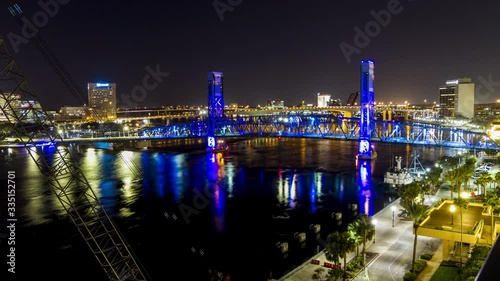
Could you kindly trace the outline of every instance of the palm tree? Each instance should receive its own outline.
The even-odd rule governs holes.
[[[400,205],[406,210],[408,214],[413,220],[414,238],[413,252],[412,265],[411,270],[414,270],[416,254],[417,243],[418,235],[418,229],[421,223],[428,215],[430,210],[429,206],[413,201],[409,201],[405,200],[400,202]]]
[[[434,190],[435,192],[437,186],[441,183],[441,179],[442,171],[444,171],[440,168],[436,168],[436,169],[431,171],[428,175],[428,183],[430,184],[431,188],[431,192],[434,193]]]
[[[497,189],[500,184],[500,171],[496,173],[494,177],[494,180],[497,187]]]
[[[463,218],[462,216],[463,212],[461,211],[466,210],[467,210],[469,202],[467,200],[460,197],[454,200],[454,204],[459,207],[460,213],[460,230],[461,234],[460,247],[460,265],[462,269],[462,243],[463,225]]]
[[[453,199],[453,192],[455,191],[455,187],[457,176],[458,178],[459,173],[458,169],[454,169],[452,170],[448,170],[443,176],[444,180],[449,183],[450,193],[450,197],[452,201]]]
[[[356,233],[361,237],[362,237],[363,244],[362,253],[364,258],[363,262],[365,265],[366,261],[366,243],[367,241],[372,239],[375,233],[375,229],[370,218],[366,215],[360,215],[355,219],[356,223],[354,224],[356,227]]]
[[[342,257],[344,262],[343,269],[343,273],[342,275],[345,279],[346,273],[347,253],[354,251],[355,247],[354,240],[350,238],[352,237],[348,231],[341,232],[337,231],[327,236],[325,256],[327,260],[332,261],[336,264],[340,263],[339,262],[339,258]],[[334,277],[333,275],[329,277]]]
[[[361,253],[364,255],[366,254],[366,243],[367,241],[372,239],[375,234],[375,227],[372,223],[371,218],[366,215],[361,215],[356,218],[356,226],[359,228],[355,231],[362,237],[363,241],[363,248]]]
[[[343,238],[340,232],[336,231],[336,232],[332,233],[327,236],[327,239],[325,247],[325,256],[327,260],[333,262],[336,264],[340,263],[339,262],[339,258],[343,255],[342,243],[344,242],[342,240]]]
[[[493,179],[488,172],[482,172],[477,179],[476,178],[475,184],[480,185],[482,188],[481,192],[483,197],[486,196],[486,185],[493,181]]]
[[[494,193],[490,193],[485,196],[485,205],[491,207],[491,211],[490,209],[491,215],[491,225],[492,231],[491,229],[492,237],[492,246],[494,241],[495,236],[494,229],[494,210],[500,207],[500,198]]]
[[[356,249],[356,257],[359,256],[359,246],[363,243],[362,236],[359,235],[357,231],[358,227],[357,224],[359,223],[355,220],[349,224],[347,230],[350,236],[350,238],[353,242]]]
[[[464,165],[460,167],[460,176],[459,180],[461,180],[464,184],[465,182],[465,187],[468,188],[468,184],[470,179],[471,179],[475,172],[475,164],[476,160],[472,159],[468,159]],[[461,190],[458,191],[461,192]]]
[[[398,194],[401,199],[401,201],[416,201],[416,202],[420,201],[423,191],[422,182],[418,181],[415,181],[411,183],[403,186],[401,186],[398,190]]]
[[[436,188],[441,182],[441,178],[442,170],[441,168],[437,168],[426,174],[424,178],[424,187],[429,190],[424,190],[430,194],[434,194],[436,190]]]

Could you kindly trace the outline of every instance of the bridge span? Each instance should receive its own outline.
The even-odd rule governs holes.
[[[274,115],[235,116],[216,119],[215,125],[216,135],[220,137],[228,136],[269,136],[306,137],[351,140],[358,140],[360,135],[360,118],[338,116],[330,114],[278,114]],[[500,150],[500,146],[485,133],[457,128],[428,124],[381,120],[372,120],[370,141],[453,147],[471,149],[495,149]],[[205,137],[207,132],[207,124],[203,121],[194,121],[189,123],[175,124],[148,129],[141,131],[139,135],[142,138],[172,138]]]

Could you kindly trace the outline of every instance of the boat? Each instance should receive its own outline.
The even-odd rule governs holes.
[[[407,168],[402,168],[401,165],[402,157],[400,156],[396,156],[395,158],[396,164],[397,162],[396,167],[392,167],[388,169],[384,176],[384,183],[390,184],[391,185],[395,187],[410,184],[414,181],[414,177]]]
[[[426,169],[424,169],[422,165],[418,159],[419,155],[413,152],[413,157],[412,162],[409,168],[401,168],[401,163],[402,159],[400,155],[395,158],[397,164],[396,167],[391,167],[385,174],[384,179],[384,183],[387,183],[396,186],[406,185],[411,183],[415,181],[420,181],[426,173]]]

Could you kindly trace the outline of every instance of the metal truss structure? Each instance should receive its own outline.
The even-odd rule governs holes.
[[[58,200],[104,270],[110,280],[146,280],[144,275],[126,242],[98,199],[94,191],[83,174],[69,148],[55,130],[55,125],[40,105],[38,98],[32,90],[30,85],[8,49],[5,41],[0,37],[0,108],[9,123],[13,125],[14,132],[27,150],[41,172],[46,178]],[[23,106],[24,100],[28,103]]]
[[[215,124],[216,136],[275,136],[298,137],[312,137],[345,140],[359,140],[360,134],[360,119],[340,116],[317,114],[319,115],[279,115],[243,116],[219,119]],[[370,141],[379,142],[412,144],[475,149],[500,149],[498,145],[486,133],[436,125],[393,121],[373,120],[375,131]],[[205,137],[207,132],[207,126],[206,122],[195,121],[190,123],[172,125],[143,130],[140,136],[147,137],[162,137],[167,138],[190,137]]]
[[[216,125],[219,120],[224,117],[224,106],[223,83],[223,74],[220,72],[208,72],[208,97],[207,132],[206,131],[207,139],[207,150],[213,150],[217,149],[216,130]]]

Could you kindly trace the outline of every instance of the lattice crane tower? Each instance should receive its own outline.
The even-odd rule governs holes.
[[[102,205],[61,137],[49,129],[55,125],[41,106],[33,106],[26,108],[19,108],[20,100],[28,100],[31,104],[40,105],[39,100],[25,76],[9,51],[6,42],[0,36],[0,98],[2,102],[0,108],[9,123],[13,124],[14,132],[27,150],[41,172],[46,177],[51,188],[68,215],[87,244],[110,280],[146,280],[145,276],[124,239]],[[42,149],[53,147],[55,151],[54,159],[50,165]],[[44,141],[35,141],[35,135]]]

